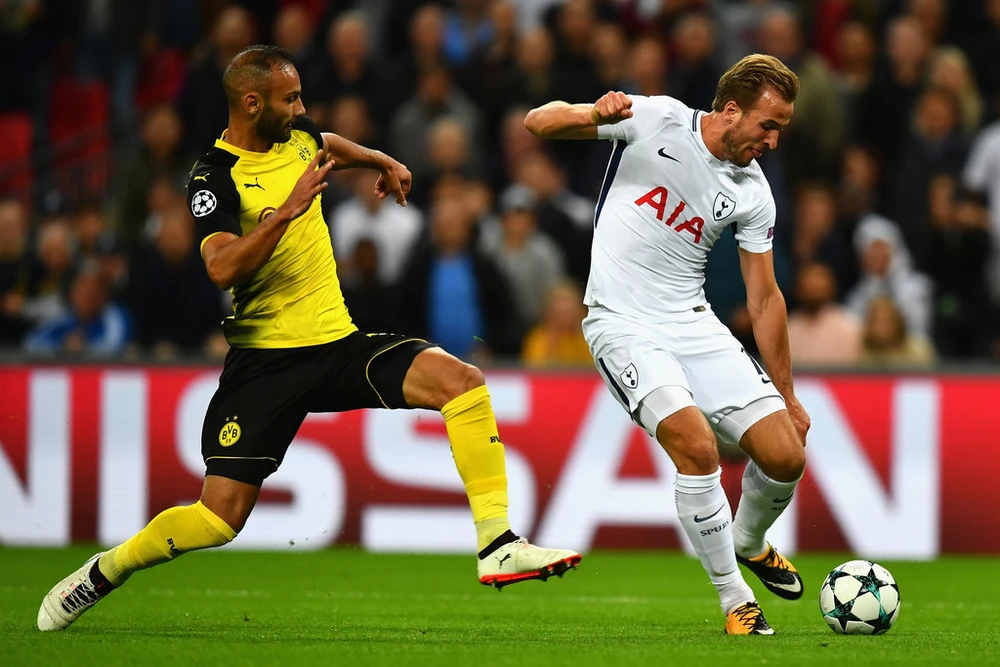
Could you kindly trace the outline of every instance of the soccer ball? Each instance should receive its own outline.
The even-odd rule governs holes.
[[[824,619],[833,631],[839,634],[853,634],[876,635],[886,633],[898,618],[900,602],[899,588],[890,572],[879,564],[865,560],[852,560],[837,567],[827,576],[822,586],[820,596],[820,606]]]

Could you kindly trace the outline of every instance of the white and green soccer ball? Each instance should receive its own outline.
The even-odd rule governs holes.
[[[898,618],[900,602],[899,588],[890,572],[879,564],[865,560],[852,560],[837,567],[827,576],[822,586],[820,596],[820,606],[824,619],[833,631],[839,634],[849,634],[877,635],[887,632]]]

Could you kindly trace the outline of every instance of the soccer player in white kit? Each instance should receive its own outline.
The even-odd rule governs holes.
[[[675,497],[679,519],[718,592],[729,634],[774,634],[738,568],[740,562],[758,576],[768,590],[786,599],[800,599],[804,588],[796,569],[765,540],[765,533],[790,502],[805,465],[804,442],[811,421],[793,392],[785,301],[774,279],[772,252],[775,206],[767,180],[754,160],[777,145],[780,131],[790,123],[798,90],[798,77],[775,57],[753,54],[741,60],[721,77],[711,113],[695,110],[674,99],[609,92],[593,104],[548,103],[527,113],[525,126],[541,138],[611,140],[614,146],[596,209],[591,271],[584,300],[590,311],[582,326],[596,364],[610,391],[635,420],[657,439],[678,468]],[[728,226],[735,235],[754,333],[767,373],[744,349],[707,304],[703,286],[708,251]],[[741,498],[735,519],[722,487],[716,436],[738,443],[751,457],[744,473]]]

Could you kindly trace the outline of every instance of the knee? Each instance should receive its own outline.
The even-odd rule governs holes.
[[[706,440],[695,443],[685,449],[681,456],[684,465],[678,464],[678,473],[690,475],[708,475],[714,473],[718,470],[720,463],[718,452],[715,442]]]
[[[200,499],[203,506],[237,533],[243,529],[255,505],[260,488],[246,483],[210,475],[206,479]]]
[[[221,517],[232,530],[236,533],[240,533],[243,529],[250,515],[252,508],[242,508],[228,513],[226,517]]]
[[[254,506],[236,500],[232,500],[228,502],[216,500],[211,507],[206,504],[209,510],[225,523],[236,533],[241,532],[245,525]]]
[[[788,453],[784,460],[784,465],[780,471],[782,478],[778,481],[794,481],[799,479],[803,475],[806,463],[805,448],[795,441],[790,448]]]
[[[461,367],[456,373],[456,383],[459,390],[453,398],[472,390],[485,385],[485,377],[482,371],[477,367],[468,363],[460,362]]]
[[[806,461],[805,448],[793,437],[780,449],[776,448],[775,455],[765,462],[758,462],[758,465],[767,476],[779,482],[792,482],[801,478],[805,468]]]
[[[717,446],[714,435],[710,429],[689,429],[681,431],[662,428],[663,422],[657,432],[658,440],[670,456],[676,466],[678,473],[688,475],[708,475],[716,472],[719,467],[719,458]]]
[[[472,390],[485,385],[485,378],[483,372],[476,366],[454,359],[453,363],[449,365],[447,372],[442,374],[438,384],[438,391],[434,401],[435,407],[439,410],[452,400]]]

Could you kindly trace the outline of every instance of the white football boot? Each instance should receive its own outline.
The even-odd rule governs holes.
[[[103,555],[103,551],[92,556],[77,570],[61,581],[44,597],[37,616],[37,628],[42,631],[64,630],[103,597],[97,590],[90,577],[90,573],[95,561]]]
[[[542,548],[531,544],[524,538],[519,538],[500,547],[478,562],[479,583],[499,589],[506,585],[534,579],[545,580],[554,575],[561,576],[571,568],[576,569],[583,557],[575,551]]]

